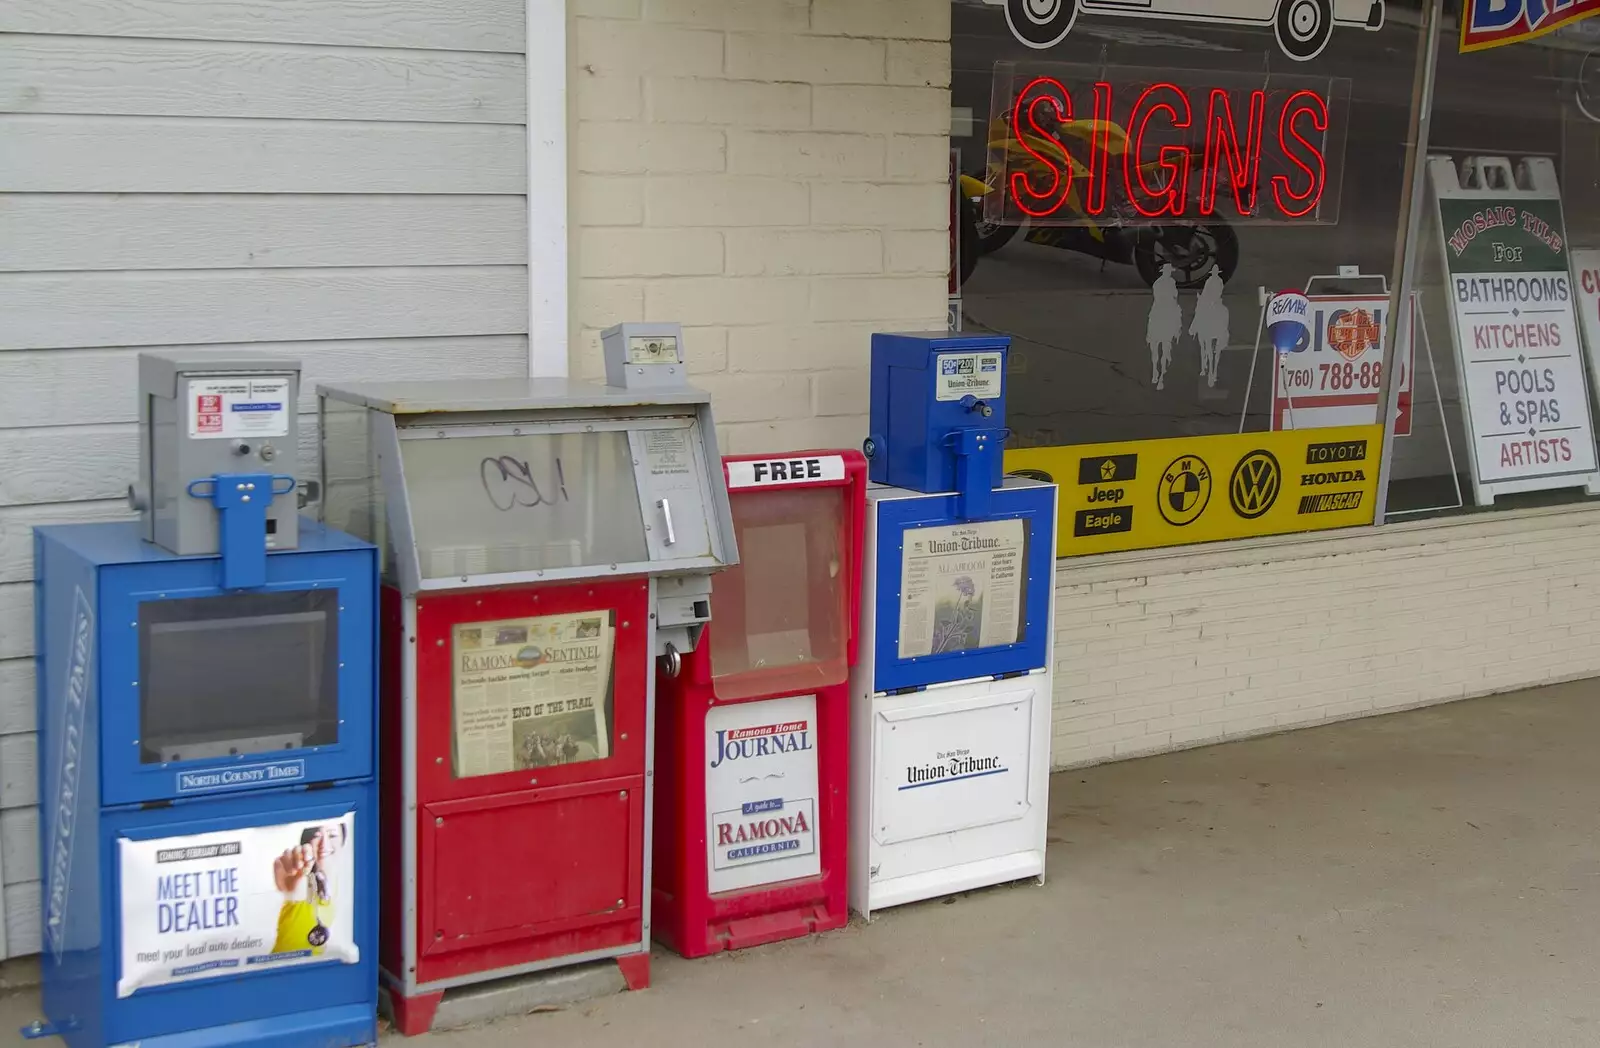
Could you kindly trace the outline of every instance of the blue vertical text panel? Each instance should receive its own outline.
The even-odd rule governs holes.
[[[79,1015],[96,1011],[101,914],[98,883],[101,857],[96,823],[99,805],[99,654],[102,644],[95,565],[54,538],[49,529],[35,529],[36,682],[41,817],[39,849],[41,871],[42,1001],[46,1016]]]

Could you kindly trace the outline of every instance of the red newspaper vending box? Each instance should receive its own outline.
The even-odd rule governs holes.
[[[741,563],[712,578],[711,620],[697,650],[684,656],[677,676],[659,668],[652,935],[687,958],[843,927],[847,920],[845,865],[849,744],[849,671],[856,658],[866,482],[866,459],[856,451],[814,451],[775,456],[737,456],[723,459]]]
[[[597,961],[595,984],[647,985],[649,971],[654,683],[657,659],[695,650],[710,612],[710,576],[737,558],[708,397],[666,377],[646,391],[540,379],[386,384],[323,389],[324,489],[331,516],[365,530],[386,553],[382,594],[380,977],[398,1029],[409,1035],[484,1018],[532,997],[547,970]],[[637,368],[681,371],[675,335],[633,335]],[[472,989],[494,980],[493,994]]]

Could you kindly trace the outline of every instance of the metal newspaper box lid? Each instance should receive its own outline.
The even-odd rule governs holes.
[[[380,383],[321,387],[324,517],[384,545],[393,554],[385,573],[406,592],[585,578],[705,574],[738,561],[709,395],[691,387],[633,390],[566,379],[501,379]]]

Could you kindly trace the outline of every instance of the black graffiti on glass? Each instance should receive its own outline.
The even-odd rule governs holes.
[[[553,505],[570,500],[566,487],[562,462],[559,457],[554,460],[555,491],[548,495],[541,489],[528,462],[509,456],[485,457],[480,464],[480,477],[487,496],[496,509],[507,512],[519,507],[530,508]]]

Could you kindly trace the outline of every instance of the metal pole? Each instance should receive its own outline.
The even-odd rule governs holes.
[[[1253,386],[1253,380],[1258,358],[1261,339],[1264,328],[1265,309],[1268,298],[1265,287],[1258,287],[1258,298],[1260,305],[1260,313],[1258,321],[1258,328],[1252,353],[1250,368],[1247,374],[1247,383],[1242,406],[1238,433],[1242,434],[1245,430],[1249,402]],[[1271,410],[1269,407],[1269,418]]]
[[[1440,41],[1438,28],[1442,23],[1441,0],[1426,4],[1423,30],[1425,51],[1420,88],[1420,110],[1416,124],[1416,140],[1411,159],[1410,200],[1400,277],[1395,300],[1402,308],[1391,310],[1391,320],[1396,337],[1391,340],[1389,358],[1385,366],[1380,401],[1385,406],[1382,418],[1384,430],[1375,507],[1374,526],[1382,526],[1387,512],[1388,490],[1393,467],[1394,426],[1399,402],[1400,384],[1396,379],[1396,361],[1407,359],[1401,355],[1401,336],[1410,339],[1411,335],[1399,318],[1411,298],[1416,278],[1427,180],[1427,152],[1430,134]]]

